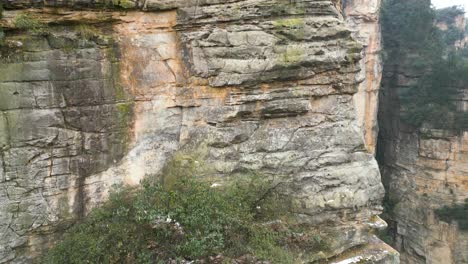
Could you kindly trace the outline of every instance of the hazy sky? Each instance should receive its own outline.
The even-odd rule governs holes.
[[[435,7],[440,8],[457,5],[462,6],[465,8],[465,11],[468,11],[468,0],[432,0],[431,2]]]

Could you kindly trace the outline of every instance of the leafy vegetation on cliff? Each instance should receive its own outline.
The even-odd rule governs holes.
[[[437,128],[446,128],[465,129],[468,124],[466,120],[466,114],[458,112],[454,99],[459,95],[460,90],[468,85],[468,59],[466,50],[456,50],[452,45],[464,35],[459,29],[450,30],[442,31],[433,24],[438,17],[448,22],[451,16],[460,14],[463,10],[453,8],[436,11],[432,9],[426,0],[403,1],[393,0],[386,0],[382,8],[382,27],[385,51],[387,55],[385,59],[386,67],[394,67],[393,78],[393,85],[406,85],[406,89],[401,88],[399,96],[402,107],[402,120],[417,127],[427,125]],[[406,84],[402,83],[402,79],[406,79]]]
[[[463,204],[456,204],[452,206],[445,206],[439,209],[435,210],[436,215],[443,221],[449,223],[453,222],[451,221],[455,221],[459,224],[458,225],[461,230],[468,230],[468,199],[465,199],[465,203]]]
[[[22,13],[15,17],[14,21],[13,22],[15,26],[19,29],[27,31],[33,34],[44,33],[46,26],[45,24],[40,21],[32,15],[28,13]]]
[[[436,16],[435,20],[439,23],[443,24],[443,26],[446,26],[446,29],[442,30],[443,39],[448,46],[454,46],[456,42],[464,38],[466,32],[466,28],[461,28],[455,23],[457,23],[456,19],[461,16],[464,16],[465,12],[462,8],[457,6],[452,6],[454,7],[449,7],[435,10],[435,14]]]
[[[318,252],[327,248],[325,241],[319,236],[309,234],[300,228],[289,228],[284,222],[268,220],[265,211],[269,208],[265,198],[270,191],[271,183],[254,175],[238,180],[233,183],[215,187],[210,183],[197,180],[191,176],[180,177],[185,171],[177,164],[171,172],[166,172],[161,181],[152,182],[147,179],[140,188],[121,188],[111,194],[109,201],[100,208],[95,210],[81,223],[69,230],[62,241],[45,255],[42,263],[172,263],[179,263],[183,260],[227,261],[232,258],[241,258],[253,260],[272,260],[276,263],[296,263],[294,251]]]
[[[444,22],[450,24],[454,23],[456,18],[457,17],[465,14],[464,10],[460,7],[456,6],[451,6],[453,7],[449,7],[436,10],[436,21],[440,22]]]

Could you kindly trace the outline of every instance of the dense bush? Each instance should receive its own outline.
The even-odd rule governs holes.
[[[145,181],[140,188],[121,188],[112,193],[108,202],[100,208],[93,211],[86,219],[69,230],[62,241],[45,255],[42,263],[167,263],[171,260],[204,260],[209,262],[209,257],[220,256],[225,260],[247,256],[259,260],[272,260],[276,263],[295,263],[293,251],[303,249],[309,252],[326,250],[326,243],[320,236],[305,233],[298,227],[287,227],[284,222],[267,220],[261,212],[271,187],[271,182],[253,174],[237,180],[233,183],[215,187],[210,183],[196,180],[191,175],[181,177],[185,171],[176,165],[173,170],[166,170],[162,181]],[[300,243],[295,243],[298,234],[302,234]],[[185,167],[193,166],[193,162],[186,162]]]
[[[457,16],[460,16],[465,14],[465,12],[463,8],[458,6],[451,6],[453,7],[449,7],[436,10],[436,20],[442,22],[446,22],[444,23],[450,24],[454,23]]]
[[[435,9],[435,21],[440,22],[446,23],[447,29],[442,32],[443,38],[446,44],[450,46],[454,45],[457,40],[463,39],[466,32],[466,28],[462,29],[458,28],[455,24],[455,18],[463,15],[466,13],[462,7],[455,6],[449,7],[441,9]]]
[[[432,127],[441,128],[459,128],[464,124],[455,122],[464,120],[456,118],[464,113],[458,113],[455,105],[454,100],[458,95],[460,88],[468,84],[466,77],[468,77],[465,60],[461,57],[459,52],[451,51],[446,57],[433,60],[427,73],[420,78],[417,84],[401,94],[400,99],[404,108],[403,120],[414,125],[419,126],[425,123],[430,123]]]
[[[15,26],[19,29],[27,31],[34,34],[39,33],[43,33],[46,27],[46,25],[40,21],[35,17],[32,15],[28,13],[23,13],[16,16],[13,22]]]
[[[449,223],[453,222],[451,221],[455,221],[459,224],[458,225],[461,230],[468,230],[468,199],[465,199],[465,203],[463,204],[456,204],[452,206],[446,206],[439,209],[435,210],[436,215],[443,221]]]
[[[455,45],[456,42],[464,38],[465,34],[465,31],[460,29],[453,25],[449,25],[447,30],[443,31],[442,34],[444,41],[445,39],[445,44],[451,46]]]
[[[452,30],[442,31],[434,25],[434,21],[439,17],[446,19],[464,11],[456,8],[445,9],[437,12],[431,8],[428,2],[424,0],[407,1],[395,0],[386,0],[382,8],[382,29],[384,41],[384,48],[387,54],[385,60],[386,68],[390,65],[399,65],[400,69],[393,72],[393,84],[398,86],[398,75],[403,74],[410,76],[417,77],[418,82],[407,89],[401,89],[399,96],[402,108],[402,120],[417,127],[428,125],[435,128],[453,128],[457,129],[466,127],[466,123],[457,123],[464,122],[466,115],[457,111],[454,99],[458,97],[459,90],[468,86],[468,67],[466,51],[456,51],[452,45],[464,35],[458,30]]]
[[[396,0],[385,0],[382,5],[381,14],[382,31],[385,51],[390,55],[404,55],[411,54],[415,52],[421,53],[425,58],[433,56],[435,52],[440,51],[444,48],[438,45],[438,40],[437,31],[433,25],[435,13],[430,7],[425,0],[406,1]],[[388,56],[387,59],[398,59],[401,57]]]

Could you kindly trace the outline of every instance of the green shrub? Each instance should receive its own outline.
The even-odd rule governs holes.
[[[32,33],[43,33],[45,30],[46,25],[30,14],[26,13],[22,13],[15,17],[14,21],[13,22],[15,26],[16,27],[22,30],[24,30],[28,31]]]
[[[465,63],[459,52],[452,51],[446,57],[435,60],[431,63],[430,68],[425,75],[421,77],[416,85],[412,87],[405,93],[400,95],[400,100],[404,108],[403,120],[413,125],[420,126],[425,123],[429,123],[432,127],[439,128],[457,128],[456,116],[458,115],[454,99],[458,96],[459,91],[464,85],[468,84],[464,79],[468,76],[468,72],[465,72]]]
[[[95,27],[91,25],[85,24],[80,24],[75,27],[76,34],[77,33],[81,38],[89,40],[99,36],[100,33],[98,29]]]
[[[468,230],[468,199],[465,199],[465,203],[463,204],[456,204],[452,206],[445,206],[439,209],[435,210],[436,215],[443,221],[449,223],[453,222],[451,221],[455,221],[458,223],[458,227],[462,230]]]
[[[440,30],[434,25],[434,21],[439,17],[453,16],[459,14],[463,10],[449,9],[435,12],[426,0],[405,1],[399,0],[387,0],[383,2],[382,13],[382,30],[385,52],[390,55],[385,59],[385,65],[399,65],[400,69],[394,71],[391,82],[394,86],[398,85],[399,74],[403,73],[408,76],[417,76],[418,82],[407,89],[400,89],[399,98],[402,112],[401,116],[403,121],[416,127],[429,126],[434,128],[457,129],[466,125],[457,123],[464,120],[457,111],[455,100],[459,95],[459,91],[468,85],[468,72],[466,51],[456,51],[453,46],[455,41],[463,37],[463,33],[453,27],[444,32]]]
[[[319,236],[297,227],[290,227],[284,222],[260,217],[258,210],[271,187],[271,182],[254,174],[250,174],[232,183],[214,187],[208,182],[197,180],[187,172],[192,170],[193,163],[184,158],[185,162],[176,162],[170,166],[185,164],[181,167],[170,175],[171,181],[146,180],[139,188],[120,187],[111,194],[109,200],[101,207],[91,212],[89,216],[66,233],[63,240],[47,253],[41,263],[165,263],[172,259],[199,260],[206,259],[212,256],[221,255],[227,260],[244,256],[250,256],[257,260],[269,260],[278,263],[295,263],[297,254],[293,253],[299,250],[307,250],[307,253],[322,251],[327,249],[327,242]]]
[[[436,20],[439,21],[444,22],[448,24],[452,24],[455,22],[455,18],[458,16],[464,15],[465,13],[464,9],[462,7],[456,6],[451,6],[453,7],[449,7],[441,9],[437,9],[436,12]]]
[[[456,42],[463,39],[465,36],[465,31],[458,28],[453,25],[449,25],[447,30],[443,31],[442,32],[442,37],[444,40],[446,44],[446,45],[451,46],[455,45]]]
[[[399,59],[401,55],[423,53],[419,55],[426,60],[436,52],[442,49],[435,40],[437,39],[435,27],[433,25],[435,14],[428,4],[426,0],[403,1],[401,0],[385,0],[382,5],[381,12],[382,33],[386,52],[390,54],[389,59]]]

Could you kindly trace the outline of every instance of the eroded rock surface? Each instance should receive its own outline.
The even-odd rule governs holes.
[[[364,134],[366,146],[369,152],[375,153],[377,144],[378,126],[377,118],[379,102],[378,98],[382,75],[382,62],[380,53],[382,48],[382,42],[380,26],[380,14],[381,0],[345,0],[343,8],[346,21],[349,26],[353,31],[353,36],[359,41],[364,44],[363,55],[363,59],[360,61],[361,73],[358,78],[362,78],[362,82],[359,84],[358,91],[354,96],[355,105],[357,113],[357,118],[358,122],[362,128]]]
[[[394,145],[394,149],[386,148],[385,157],[386,164],[382,171],[389,194],[389,206],[393,208],[394,216],[389,224],[394,236],[396,249],[401,253],[402,263],[467,263],[468,259],[466,248],[468,244],[468,235],[466,230],[462,230],[456,221],[443,221],[436,215],[435,211],[445,206],[451,207],[455,204],[463,204],[468,197],[467,193],[468,183],[466,177],[468,172],[467,153],[468,133],[457,134],[452,131],[430,130],[416,132],[409,130],[399,132],[397,137],[386,138],[386,146]]]
[[[125,155],[130,137],[129,127],[132,123],[132,108],[125,91],[118,84],[118,62],[112,57],[116,50],[111,43],[72,42],[61,36],[51,36],[47,37],[19,35],[8,39],[21,46],[17,48],[4,48],[0,65],[1,153],[2,167],[0,175],[0,206],[1,254],[0,260],[4,262],[14,258],[21,262],[27,256],[27,252],[40,248],[51,232],[51,225],[59,228],[70,220],[84,215],[89,198],[84,192],[86,177],[107,169],[110,164],[114,164]]]
[[[178,150],[192,155],[209,166],[210,176],[226,179],[251,171],[276,179],[275,192],[285,198],[283,208],[293,221],[317,227],[323,236],[329,238],[329,249],[312,255],[309,260],[329,258],[375,239],[371,232],[376,226],[384,192],[377,164],[372,154],[367,151],[356,115],[353,98],[362,79],[361,72],[362,45],[354,39],[337,3],[330,1],[248,0],[216,1],[119,1],[118,7],[137,7],[149,12],[57,9],[52,6],[97,8],[86,1],[10,1],[7,7],[14,8],[50,6],[27,10],[51,29],[47,34],[33,34],[16,29],[13,22],[20,11],[6,11],[4,24],[10,49],[3,51],[0,67],[0,144],[1,148],[0,191],[0,263],[32,263],[69,222],[82,216],[104,199],[113,183],[137,184],[146,176],[157,175]],[[396,263],[396,257],[381,257],[388,263]]]

